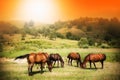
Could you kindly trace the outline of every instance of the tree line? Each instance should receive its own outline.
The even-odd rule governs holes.
[[[0,46],[2,51],[2,45],[6,44],[7,41],[8,43],[12,40],[11,39],[7,37],[6,39],[3,35],[4,34],[9,34],[10,36],[16,34],[21,34],[21,40],[25,40],[27,33],[35,37],[33,38],[41,37],[39,36],[44,36],[46,38],[50,38],[48,39],[55,40],[57,38],[68,39],[73,40],[77,40],[78,42],[78,46],[80,47],[84,47],[86,48],[90,46],[94,46],[96,47],[100,46],[104,48],[105,47],[118,47],[119,49],[120,41],[119,43],[120,39],[120,21],[116,18],[107,19],[103,18],[95,18],[83,17],[85,18],[80,18],[72,20],[66,21],[58,21],[53,24],[46,24],[38,26],[38,28],[35,27],[35,22],[33,21],[31,21],[23,24],[25,25],[21,28],[18,28],[18,27],[10,23],[1,21],[0,24]]]

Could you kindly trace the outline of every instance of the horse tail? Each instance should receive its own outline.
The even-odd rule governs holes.
[[[29,54],[24,54],[26,55],[22,55],[15,58],[15,61],[17,59],[21,59],[25,58],[29,56]]]

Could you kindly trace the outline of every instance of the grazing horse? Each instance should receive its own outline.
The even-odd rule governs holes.
[[[77,68],[79,63],[81,64],[81,58],[79,53],[75,52],[70,52],[72,53],[69,53],[67,57],[68,59],[68,66],[71,62],[71,67],[72,65],[72,60],[76,60],[77,62]]]
[[[45,63],[47,63],[49,71],[51,72],[52,70],[52,63],[49,59],[49,55],[48,54],[43,52],[38,52],[40,53],[35,54],[37,53],[24,54],[26,55],[19,56],[15,58],[15,60],[18,59],[27,58],[28,66],[28,74],[31,75],[32,75],[32,69],[35,63],[36,64],[40,64],[41,72],[43,72],[43,67]]]
[[[58,65],[57,65],[59,68],[59,60],[61,63],[61,67],[64,67],[64,62],[61,56],[57,53],[55,54],[50,54],[50,59],[53,63],[54,60],[54,66],[57,60]]]
[[[86,63],[89,62],[90,64],[90,69],[91,67],[91,63],[93,63],[96,69],[95,61],[96,62],[101,62],[102,66],[102,70],[104,65],[103,63],[105,59],[106,61],[106,55],[104,54],[98,53],[100,54],[98,54],[91,53],[87,55],[84,60],[82,64],[81,62],[81,67],[84,68],[86,68]]]

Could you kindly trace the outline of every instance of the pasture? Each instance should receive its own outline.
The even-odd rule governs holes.
[[[22,60],[20,60],[20,63],[16,63],[13,59],[14,58],[17,56],[28,53],[33,52],[31,51],[21,51],[15,52],[8,56],[6,56],[9,53],[5,53],[5,55],[3,55],[9,58],[13,58],[7,61],[4,61],[0,62],[0,80],[119,80],[120,78],[120,68],[119,70],[120,62],[120,56],[119,49],[83,49],[75,48],[77,49],[71,48],[68,49],[40,49],[39,51],[35,51],[37,52],[41,51],[51,53],[59,53],[63,58],[65,62],[65,67],[63,68],[57,68],[56,66],[54,67],[52,72],[49,72],[47,68],[43,70],[45,71],[42,74],[39,70],[41,69],[37,69],[37,68],[36,64],[33,68],[33,71],[34,75],[32,76],[28,76],[28,71],[27,66],[29,65],[25,62],[21,63]],[[76,67],[76,63],[77,62],[73,61],[73,66],[69,66],[67,63],[67,57],[66,57],[69,52],[71,52],[74,51],[81,53],[80,54],[83,62],[84,57],[89,53],[94,52],[98,52],[105,53],[107,57],[107,58],[104,64],[104,69],[99,69],[101,68],[101,64],[99,62],[95,65],[99,68],[97,69],[89,69],[89,64],[87,62],[87,67],[88,69],[83,69],[79,67]],[[92,67],[94,67],[93,65],[92,63]]]

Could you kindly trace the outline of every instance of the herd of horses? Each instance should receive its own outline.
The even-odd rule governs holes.
[[[60,54],[56,53],[49,54],[45,52],[39,52],[37,53],[32,53],[19,56],[15,58],[16,59],[14,60],[19,59],[27,58],[28,66],[28,75],[32,75],[32,69],[34,65],[35,64],[39,64],[40,66],[41,72],[43,72],[43,67],[44,69],[46,62],[47,64],[47,66],[50,72],[52,71],[52,69],[56,62],[57,62],[57,67],[59,67],[59,62],[61,62],[61,67],[64,67],[64,61]],[[83,61],[82,63],[81,58],[81,57],[79,53],[75,52],[70,52],[72,53],[69,53],[67,57],[68,59],[68,65],[71,65],[72,67],[72,61],[75,60],[76,60],[77,66],[77,67],[80,66],[82,68],[86,68],[86,63],[89,62],[90,64],[90,69],[91,67],[91,63],[93,63],[96,69],[95,61],[96,62],[101,62],[102,68],[101,66],[102,70],[104,65],[103,63],[106,59],[106,55],[101,53],[91,53],[86,56]]]

